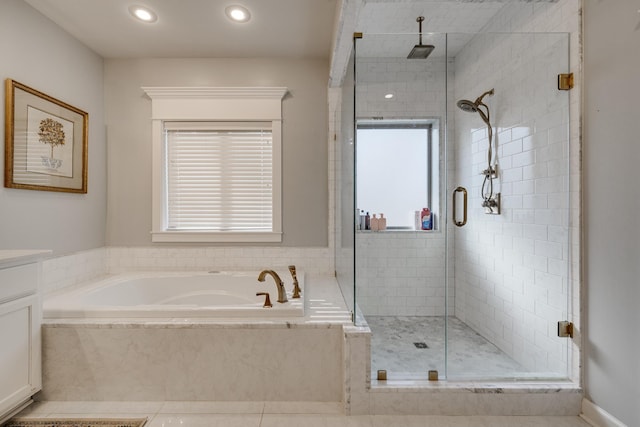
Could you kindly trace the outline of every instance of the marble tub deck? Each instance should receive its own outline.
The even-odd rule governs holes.
[[[89,418],[102,417],[134,418],[147,417],[149,421],[144,427],[168,427],[172,426],[191,427],[297,427],[301,426],[312,427],[466,427],[584,427],[591,426],[578,416],[442,416],[376,415],[348,416],[341,414],[341,403],[290,402],[94,402],[49,401],[36,403],[19,414],[21,416],[50,418],[57,417]]]

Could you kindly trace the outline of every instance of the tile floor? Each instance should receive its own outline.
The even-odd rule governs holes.
[[[396,415],[350,416],[342,415],[342,405],[337,403],[293,402],[38,402],[22,412],[19,416],[40,417],[125,417],[135,418],[148,417],[149,421],[145,427],[299,427],[484,427],[589,427],[588,423],[578,417],[538,416],[400,416]]]
[[[561,379],[567,373],[536,373],[530,372],[498,348],[455,317],[449,317],[447,335],[448,344],[445,350],[445,316],[364,316],[372,332],[371,344],[372,360],[372,378],[376,377],[377,369],[386,370],[389,378],[398,379],[426,378],[429,370],[438,370],[442,378],[445,371],[445,351],[447,351],[448,378],[474,379],[478,378],[499,379],[511,379],[518,378],[529,379],[537,377]],[[427,347],[418,348],[414,343],[424,343]]]

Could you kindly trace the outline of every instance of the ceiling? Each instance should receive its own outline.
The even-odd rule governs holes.
[[[431,44],[435,46],[432,57],[443,56],[454,57],[472,37],[472,33],[480,32],[496,13],[505,5],[505,1],[494,0],[490,1],[421,1],[367,0],[358,17],[358,31],[364,34],[362,41],[358,46],[358,56],[367,57],[389,57],[405,58],[411,49],[418,44],[418,25],[416,18],[421,15],[425,18],[422,24],[423,44]],[[446,42],[444,33],[448,34]]]
[[[237,0],[24,0],[29,4],[102,56],[106,58],[132,58],[141,57],[172,58],[231,57],[236,58],[257,57],[328,58],[338,50],[332,43],[340,43],[340,37],[335,37],[335,27],[343,34],[342,41],[350,44],[353,31],[366,33],[397,33],[414,34],[411,38],[382,44],[374,42],[378,56],[404,56],[417,41],[417,16],[426,16],[422,27],[425,33],[466,33],[479,31],[508,0]],[[159,15],[158,21],[151,24],[137,22],[127,11],[133,3],[148,6]],[[252,18],[249,23],[233,23],[224,15],[224,8],[231,4],[241,4],[251,10]],[[351,10],[353,17],[343,16]],[[425,35],[425,43],[430,43],[429,36]],[[450,50],[456,47],[449,43]]]
[[[138,57],[173,58],[231,57],[235,58],[256,57],[330,58],[337,0],[99,0],[24,0],[29,4],[100,55],[106,58],[134,58]],[[226,16],[224,10],[229,4],[241,4],[251,10],[252,18],[248,23],[232,23]],[[128,7],[134,4],[147,6],[158,14],[158,21],[150,24],[137,21],[129,14]]]

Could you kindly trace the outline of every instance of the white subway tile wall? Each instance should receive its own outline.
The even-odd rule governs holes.
[[[445,235],[439,231],[427,232],[393,232],[362,232],[357,234],[356,263],[356,271],[359,307],[364,315],[427,316],[445,316],[445,301],[446,297],[445,280]],[[454,311],[454,297],[449,295],[449,313]]]
[[[579,2],[568,0],[555,3],[535,4],[525,8],[506,5],[487,27],[487,31],[517,31],[525,34],[488,34],[475,37],[455,59],[455,98],[473,99],[488,89],[495,88],[495,96],[483,100],[490,106],[495,138],[496,156],[499,172],[496,189],[502,195],[502,212],[500,216],[485,215],[481,206],[482,171],[487,165],[488,137],[485,124],[475,115],[456,111],[456,185],[466,185],[469,190],[470,221],[466,227],[457,231],[455,237],[456,316],[487,338],[528,369],[548,375],[576,374],[576,363],[569,360],[567,341],[557,338],[557,321],[571,319],[570,304],[580,278],[568,251],[570,238],[574,249],[578,246],[577,223],[578,204],[568,205],[578,202],[579,186],[568,181],[577,173],[579,140],[577,136],[569,141],[569,134],[579,135],[570,117],[578,114],[575,94],[557,90],[557,74],[576,70],[578,46]],[[546,31],[555,31],[564,33],[539,34]]]

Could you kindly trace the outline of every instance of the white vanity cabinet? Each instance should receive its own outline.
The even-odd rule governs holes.
[[[30,403],[32,395],[41,389],[41,307],[39,289],[41,251],[0,251],[0,422]]]

